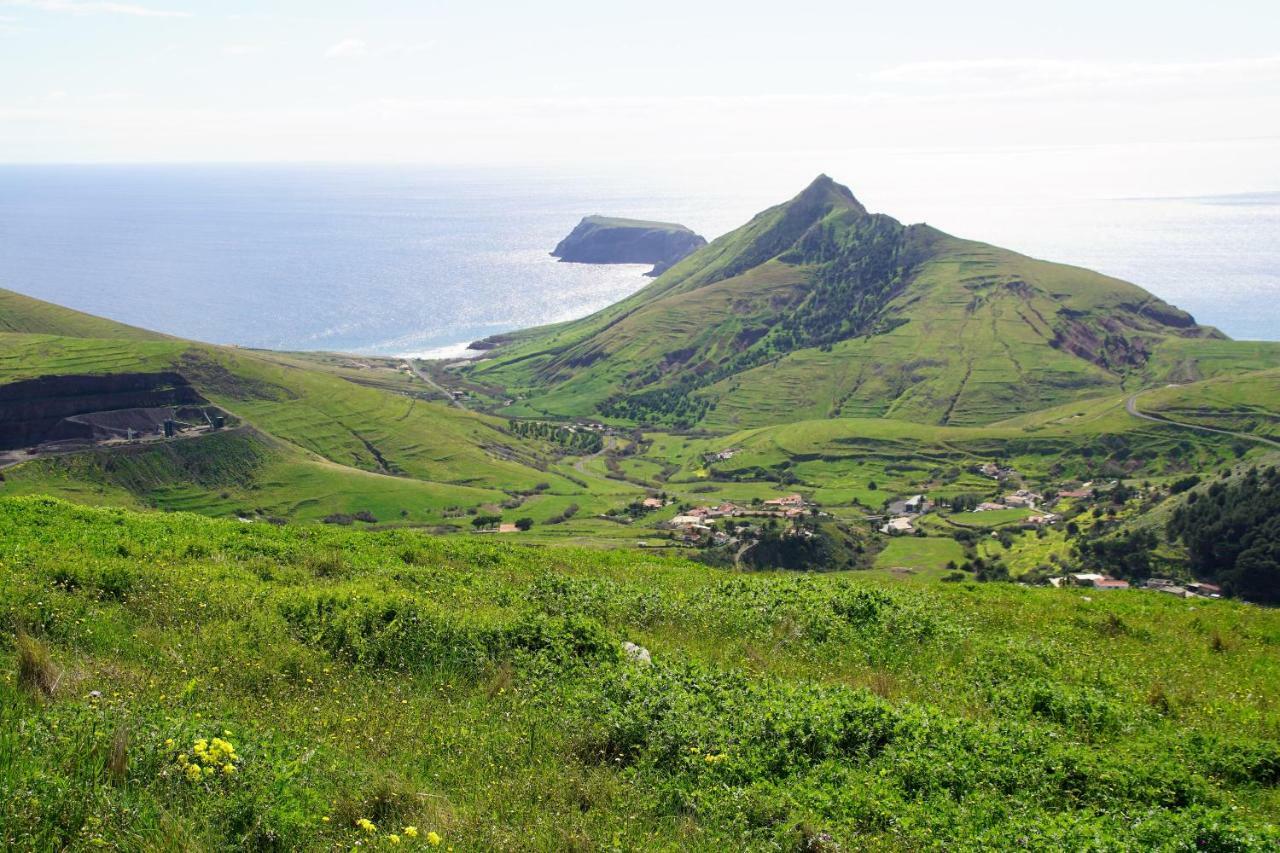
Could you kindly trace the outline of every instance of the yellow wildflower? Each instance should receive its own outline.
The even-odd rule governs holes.
[[[361,818],[356,822],[358,827],[359,827],[364,831],[371,834],[377,831],[376,825],[373,822],[366,818]]]
[[[223,764],[222,770],[223,774],[228,776],[233,775],[235,771],[235,767],[230,763]]]
[[[166,749],[172,749],[175,745],[175,741],[171,738],[166,740],[164,743]]]
[[[330,821],[330,817],[326,815],[321,818],[322,823],[329,823]]]
[[[419,835],[416,826],[406,826],[403,830],[404,835],[410,838],[415,838]]]
[[[428,843],[433,846],[438,846],[441,842],[441,837],[434,831],[429,831],[426,837]]]
[[[399,835],[393,834],[388,835],[388,841],[393,844],[400,844],[400,839]]]
[[[193,764],[187,766],[185,773],[188,780],[193,783],[201,781],[201,775],[200,766]]]

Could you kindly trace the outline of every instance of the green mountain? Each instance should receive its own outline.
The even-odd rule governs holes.
[[[518,398],[512,414],[597,415],[640,422],[730,429],[821,417],[872,416],[941,424],[982,424],[1068,401],[1152,382],[1176,370],[1198,379],[1222,366],[1218,358],[1199,358],[1203,343],[1230,349],[1233,342],[1135,285],[1079,268],[1051,263],[868,212],[847,189],[822,175],[792,200],[767,210],[699,250],[631,297],[584,319],[490,339],[496,352],[470,368],[470,377]],[[1280,364],[1280,348],[1270,347],[1266,366]]]

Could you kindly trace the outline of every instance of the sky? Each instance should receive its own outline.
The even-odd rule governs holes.
[[[816,172],[937,185],[977,194],[999,182],[1042,193],[1179,194],[1280,190],[1280,2],[1080,0],[1076,2],[862,2],[649,0],[642,4],[548,0],[542,2],[147,0],[0,0],[0,162],[394,162],[625,169],[732,176],[770,174],[786,189]]]

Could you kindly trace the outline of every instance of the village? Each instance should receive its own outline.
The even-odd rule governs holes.
[[[701,506],[687,509],[658,526],[663,529],[670,531],[673,537],[688,544],[701,545],[726,545],[757,532],[749,521],[733,522],[728,520],[750,518],[776,522],[781,519],[787,522],[786,530],[798,535],[808,535],[809,531],[794,523],[807,515],[819,513],[816,507],[811,507],[799,493],[777,498],[754,501],[746,506],[731,502],[723,502],[715,506]],[[661,499],[650,497],[641,502],[647,507],[658,508],[664,505]],[[719,530],[715,525],[720,520]]]

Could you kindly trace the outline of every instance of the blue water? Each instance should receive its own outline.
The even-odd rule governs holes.
[[[182,337],[260,347],[387,353],[439,352],[496,332],[582,316],[647,284],[643,267],[560,264],[547,253],[585,214],[599,213],[680,221],[711,238],[743,222],[778,196],[747,185],[693,189],[639,175],[593,176],[379,167],[183,166],[0,166],[0,287]],[[930,222],[946,230],[1044,257],[1087,266],[1134,281],[1237,338],[1280,338],[1280,192],[1192,199],[1092,199],[1031,204],[1013,199],[955,208],[914,197],[912,209],[928,208]],[[893,199],[882,194],[869,205],[894,214]]]

